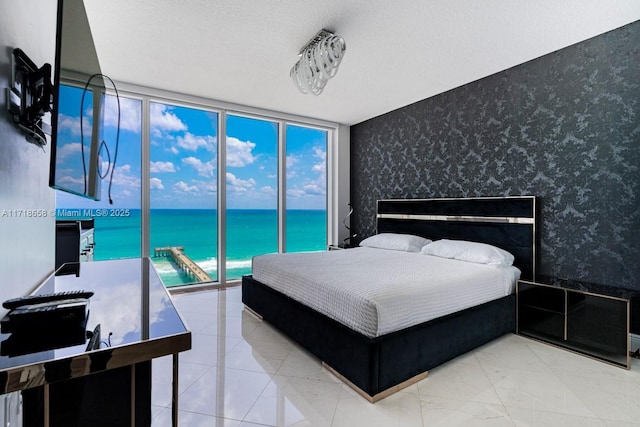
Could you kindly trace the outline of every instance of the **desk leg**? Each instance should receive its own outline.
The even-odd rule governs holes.
[[[131,365],[130,370],[130,392],[131,396],[130,409],[131,407],[130,416],[130,426],[135,427],[136,423],[136,408],[137,410],[136,403],[136,369],[135,365]]]
[[[50,427],[50,416],[49,418],[50,410],[50,404],[49,400],[50,398],[49,394],[50,394],[49,384],[45,384],[43,387],[44,395],[44,427]]]
[[[179,377],[178,375],[179,359],[178,353],[173,353],[173,368],[172,391],[172,427],[178,427],[178,393]]]

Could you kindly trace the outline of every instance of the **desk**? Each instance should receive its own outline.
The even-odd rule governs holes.
[[[95,350],[87,350],[88,338],[82,337],[71,344],[52,345],[37,331],[33,331],[33,343],[46,342],[49,348],[29,349],[25,352],[7,346],[8,334],[0,334],[0,339],[4,348],[0,357],[0,393],[23,392],[23,410],[25,425],[58,426],[93,425],[151,425],[151,359],[173,354],[173,424],[177,425],[178,352],[191,349],[191,334],[173,304],[170,296],[148,258],[132,259],[65,264],[58,272],[45,280],[33,294],[40,294],[81,289],[95,292],[90,301],[86,329],[92,331],[100,324],[101,338]]]

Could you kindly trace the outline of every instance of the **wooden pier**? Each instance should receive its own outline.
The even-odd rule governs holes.
[[[177,265],[187,274],[192,277],[194,277],[200,282],[213,282],[214,280],[199,266],[184,253],[184,247],[180,246],[174,246],[170,247],[160,247],[154,248],[154,257],[163,256],[165,257],[170,256]]]

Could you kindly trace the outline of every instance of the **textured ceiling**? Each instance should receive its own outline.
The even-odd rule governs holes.
[[[86,9],[103,73],[117,81],[142,85],[238,104],[346,124],[354,124],[478,79],[640,19],[640,1],[636,0],[437,0],[184,0],[85,0]],[[345,38],[347,50],[339,70],[320,96],[300,94],[288,76],[301,47],[323,27]]]

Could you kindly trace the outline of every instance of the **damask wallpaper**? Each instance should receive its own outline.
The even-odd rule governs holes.
[[[387,198],[475,197],[482,196],[537,195],[540,208],[540,260],[538,272],[616,286],[640,289],[640,25],[640,21],[422,101],[355,125],[351,129],[351,202],[353,206],[352,229],[362,238],[375,233],[376,200]]]

